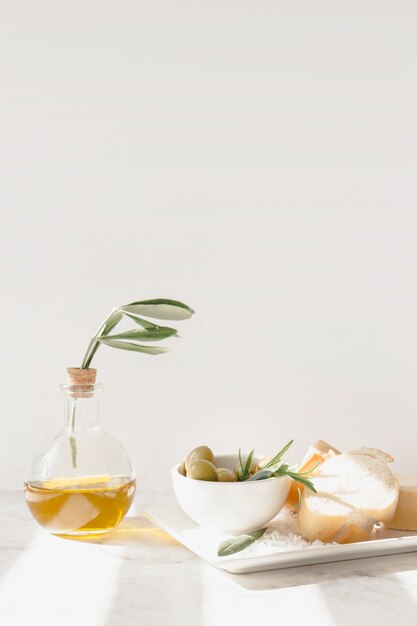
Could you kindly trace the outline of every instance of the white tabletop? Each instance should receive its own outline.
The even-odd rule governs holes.
[[[9,626],[219,626],[233,623],[242,626],[290,623],[295,625],[348,626],[365,624],[383,626],[414,626],[417,622],[417,553],[350,561],[253,574],[230,575],[211,567],[145,520],[140,514],[141,508],[171,502],[171,495],[161,493],[139,493],[129,515],[116,530],[97,541],[70,540],[53,537],[36,525],[29,514],[21,493],[0,491],[0,623]]]

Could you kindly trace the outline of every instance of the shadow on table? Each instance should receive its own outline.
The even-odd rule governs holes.
[[[141,626],[159,624],[180,623],[184,626],[198,626],[201,622],[201,600],[202,594],[200,570],[202,563],[195,555],[163,531],[141,516],[126,517],[115,530],[103,536],[88,539],[89,542],[112,546],[121,546],[125,549],[111,608],[102,626],[119,626],[123,623],[136,623],[139,616]]]
[[[2,492],[0,496],[0,510],[1,526],[0,549],[0,579],[9,572],[15,561],[19,559],[30,542],[35,535],[38,529],[25,504],[22,492]]]
[[[122,546],[129,546],[129,544],[136,544],[142,540],[146,545],[153,538],[164,543],[170,544],[181,545],[174,539],[153,524],[145,518],[140,516],[127,517],[113,530],[105,534],[90,535],[87,537],[68,536],[63,538],[70,541],[107,545]]]
[[[312,585],[316,585],[317,591],[334,626],[350,626],[367,622],[381,626],[390,626],[395,623],[405,626],[417,625],[417,608],[416,601],[403,584],[401,574],[417,570],[417,553],[402,554],[307,566],[302,567],[249,574],[228,574],[229,578],[245,589],[256,591],[273,590]],[[294,610],[295,624],[297,617],[297,609],[295,605]]]
[[[123,559],[113,593],[113,600],[102,626],[115,626],[135,620],[139,614],[142,625],[180,623],[184,626],[198,626],[202,618],[202,604],[204,600],[202,568],[208,567],[191,552],[163,531],[141,516],[128,517],[111,533],[93,538],[73,540],[124,548]],[[218,571],[219,576],[225,576],[239,586],[250,591],[268,591],[314,585],[334,626],[349,626],[353,623],[362,624],[365,617],[372,611],[372,623],[387,626],[395,621],[403,626],[417,624],[417,607],[415,601],[401,581],[401,574],[417,569],[417,553],[401,554],[245,574],[229,574]]]
[[[412,553],[401,554],[344,561],[333,563],[326,563],[245,574],[226,574],[230,579],[243,588],[254,591],[279,589],[316,584],[323,584],[327,582],[343,579],[350,576],[365,577],[385,577],[396,573],[417,570],[417,553]]]

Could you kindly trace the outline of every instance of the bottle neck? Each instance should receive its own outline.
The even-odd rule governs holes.
[[[99,425],[99,410],[98,393],[79,394],[77,395],[67,391],[66,400],[66,406],[65,408],[67,429],[73,431],[80,431],[95,428]]]

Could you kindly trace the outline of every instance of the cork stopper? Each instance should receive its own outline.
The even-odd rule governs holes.
[[[72,387],[71,392],[71,397],[91,397],[94,391],[93,387],[96,381],[97,370],[93,368],[84,369],[71,367],[73,368],[67,368],[67,384]]]

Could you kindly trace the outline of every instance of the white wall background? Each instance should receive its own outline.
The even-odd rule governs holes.
[[[140,488],[168,486],[170,466],[197,444],[207,443],[220,452],[239,448],[271,451],[295,436],[294,459],[317,437],[325,438],[344,449],[365,444],[391,450],[399,469],[417,473],[417,315],[416,110],[417,10],[412,0],[323,2],[277,1],[77,1],[69,2],[0,0],[0,82],[1,334],[0,488],[20,488],[26,468],[43,439],[63,425],[60,391],[66,366],[79,365],[90,334],[112,307],[138,298],[178,297],[196,309],[196,317],[180,326],[182,337],[171,354],[155,357],[100,348],[95,364],[105,385],[103,412],[104,424],[125,443],[137,468]]]

